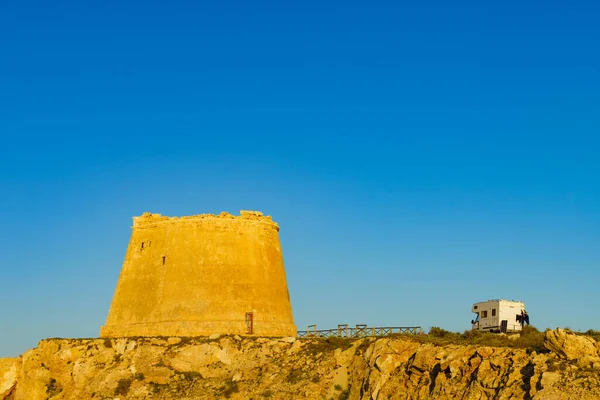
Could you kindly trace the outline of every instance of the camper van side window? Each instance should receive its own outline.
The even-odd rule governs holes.
[[[496,309],[492,309],[492,317],[496,316]]]
[[[482,311],[481,313],[481,317],[483,318],[487,318],[487,311]]]

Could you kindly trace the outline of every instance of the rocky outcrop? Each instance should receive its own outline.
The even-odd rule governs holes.
[[[572,334],[574,333],[558,328],[555,330],[549,330],[545,332],[545,337],[544,346],[562,358],[568,360],[576,360],[582,357],[591,356],[597,356],[598,352],[596,347],[596,343],[592,338],[580,335]]]
[[[16,385],[17,369],[18,363],[18,359],[14,358],[5,358],[0,360],[0,399],[8,398],[10,394],[14,391]]]
[[[558,328],[555,330],[549,330],[545,332],[544,346],[562,359],[573,361],[580,367],[587,368],[600,369],[600,359],[599,344],[593,339],[589,337],[575,334],[572,332]]]
[[[50,339],[42,341],[37,348],[28,351],[17,359],[0,360],[0,400],[73,399],[263,399],[442,399],[600,399],[600,377],[594,366],[582,367],[558,353],[539,354],[521,349],[453,345],[441,346],[413,341],[407,338],[358,339],[354,341],[330,339],[262,338],[242,338],[238,336],[215,336],[208,338],[181,338]]]

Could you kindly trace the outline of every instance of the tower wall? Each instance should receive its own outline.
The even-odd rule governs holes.
[[[224,212],[220,215],[200,215],[189,217],[173,218],[148,213],[134,218],[131,238],[107,320],[100,333],[101,337],[136,336],[186,336],[217,334],[247,334],[246,313],[253,313],[253,334],[268,336],[292,336],[296,334],[278,234],[279,226],[263,213],[242,211],[239,217]]]

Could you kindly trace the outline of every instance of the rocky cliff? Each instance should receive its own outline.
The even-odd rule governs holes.
[[[0,400],[73,399],[264,399],[456,399],[600,399],[600,346],[592,339],[560,330],[546,332],[547,353],[540,354],[522,349],[480,346],[436,345],[412,340],[407,337],[348,340],[333,339],[255,338],[228,336],[201,338],[170,337],[163,338],[47,339],[17,359],[0,359]]]

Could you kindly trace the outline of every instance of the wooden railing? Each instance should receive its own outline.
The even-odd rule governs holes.
[[[309,325],[307,331],[298,331],[297,336],[300,337],[309,337],[326,338],[331,337],[352,338],[356,338],[376,336],[386,336],[394,334],[423,334],[422,327],[367,327],[367,325],[359,324],[354,327],[350,327],[346,324],[341,324],[335,329],[317,330],[315,325]]]

